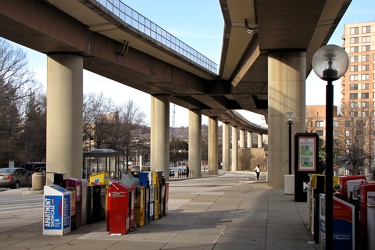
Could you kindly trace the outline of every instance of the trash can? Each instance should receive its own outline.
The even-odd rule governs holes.
[[[44,176],[42,172],[34,172],[32,175],[32,190],[43,190],[44,184]]]

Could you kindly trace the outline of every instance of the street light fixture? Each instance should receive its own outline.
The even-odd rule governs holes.
[[[347,54],[344,49],[336,45],[327,45],[320,48],[314,55],[312,61],[312,66],[315,73],[323,80],[327,81],[326,92],[326,166],[326,193],[325,197],[326,201],[325,244],[325,249],[333,249],[333,91],[333,86],[332,82],[342,77],[347,71],[349,64],[349,59]]]
[[[284,115],[286,116],[286,121],[288,125],[289,133],[289,167],[289,175],[293,174],[292,173],[292,126],[294,121],[295,115],[295,113],[293,112],[288,112]]]

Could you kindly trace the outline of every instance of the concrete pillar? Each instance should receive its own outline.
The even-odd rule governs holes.
[[[222,151],[222,162],[223,170],[226,171],[230,171],[230,127],[229,123],[223,123],[223,134]]]
[[[83,158],[82,135],[83,131],[82,127],[83,121],[82,115],[83,111],[83,59],[81,55],[57,53],[48,55],[47,62],[47,124],[46,141],[47,145],[46,152],[46,156],[47,172],[51,172],[66,173],[67,177],[78,178],[82,178],[82,166]],[[52,173],[46,175],[46,185],[51,185],[55,179]]]
[[[232,157],[231,171],[237,171],[238,169],[238,144],[237,131],[237,127],[232,127]]]
[[[188,162],[189,170],[191,171],[190,176],[193,177],[201,177],[201,128],[202,128],[201,124],[202,118],[201,114],[201,110],[189,110],[189,139],[188,158]]]
[[[252,132],[247,132],[247,148],[251,148],[252,146]]]
[[[246,146],[245,135],[245,131],[241,129],[240,132],[240,148],[245,148]]]
[[[288,146],[288,126],[285,120],[285,113],[291,111],[296,113],[296,119],[293,125],[293,133],[304,132],[305,128],[305,89],[306,67],[306,53],[302,51],[275,50],[270,52],[268,59],[268,148],[269,152],[268,167],[268,183],[270,187],[279,188],[284,188],[284,176],[288,174],[289,159]],[[292,160],[294,156],[292,149]],[[294,144],[294,139],[291,143]]]
[[[209,125],[208,130],[208,171],[210,175],[217,175],[218,173],[218,118],[216,117],[209,117],[208,121]]]
[[[258,148],[262,148],[263,146],[263,134],[258,134]]]
[[[170,178],[169,177],[169,117],[170,95],[152,95],[151,98],[151,153],[151,159],[150,163],[151,171],[160,170],[164,170],[166,179]]]

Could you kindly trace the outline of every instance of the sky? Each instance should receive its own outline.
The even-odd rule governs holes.
[[[187,44],[219,65],[220,63],[222,40],[224,25],[219,0],[191,0],[187,1],[153,0],[122,0],[130,7]],[[84,94],[91,93],[103,93],[107,98],[111,98],[116,104],[121,105],[132,99],[146,115],[146,123],[150,125],[151,103],[151,96],[147,94],[132,88],[84,70],[83,81]],[[342,37],[344,30],[344,24],[371,21],[375,21],[375,0],[353,0],[328,43],[342,46]],[[47,78],[47,59],[46,55],[40,53],[19,45],[12,43],[12,45],[21,47],[26,52],[29,63],[29,69],[35,73],[36,79],[42,83],[46,92]],[[312,70],[306,82],[306,105],[325,105],[325,89],[326,83],[318,78]],[[172,125],[174,115],[175,127],[188,126],[188,110],[177,105],[170,104],[170,124]],[[239,111],[242,115],[250,121],[260,125],[265,124],[264,117],[247,111]],[[334,82],[334,105],[340,106],[341,92],[340,80]],[[202,124],[208,124],[208,118],[203,115],[202,120]]]

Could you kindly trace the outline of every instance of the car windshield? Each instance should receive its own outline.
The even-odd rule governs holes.
[[[11,173],[15,170],[14,169],[10,168],[2,168],[1,170],[0,168],[0,173]]]
[[[140,166],[133,166],[132,169],[134,171],[140,171]]]

